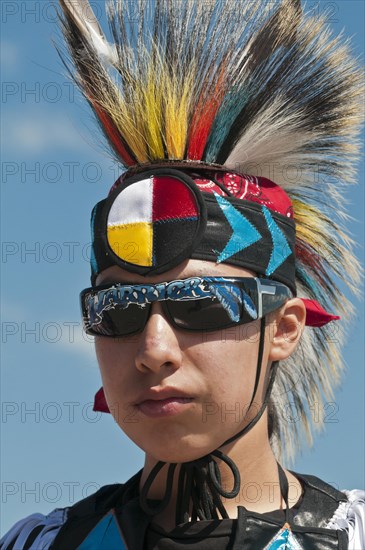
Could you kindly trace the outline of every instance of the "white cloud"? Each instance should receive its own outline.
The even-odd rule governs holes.
[[[22,154],[39,155],[53,151],[63,149],[69,150],[71,148],[75,151],[84,152],[90,155],[90,144],[86,141],[88,136],[80,134],[71,118],[59,112],[46,112],[38,111],[36,114],[34,108],[31,114],[27,111],[23,115],[21,107],[18,113],[8,111],[7,115],[3,121],[3,136],[6,137],[3,142],[10,154],[14,150],[18,156]]]
[[[64,352],[81,354],[83,357],[96,363],[96,358],[94,344],[94,339],[84,333],[80,325],[73,327],[69,326],[62,321],[57,324],[62,328],[62,336],[56,343],[57,347],[61,348]]]
[[[45,346],[49,345],[56,346],[60,351],[81,356],[87,360],[88,366],[92,363],[97,364],[94,345],[94,338],[85,334],[79,320],[72,322],[64,320],[51,320],[35,318],[23,307],[16,303],[3,302],[1,308],[1,312],[3,339],[6,343],[31,342],[37,341]],[[32,332],[27,341],[29,332]]]
[[[1,310],[1,316],[2,322],[21,322],[25,320],[27,314],[25,309],[21,305],[17,304],[12,304],[5,302],[2,297]]]
[[[16,65],[18,61],[19,52],[17,46],[13,43],[6,41],[2,41],[0,45],[0,58],[1,62],[2,70],[9,68],[13,69]]]

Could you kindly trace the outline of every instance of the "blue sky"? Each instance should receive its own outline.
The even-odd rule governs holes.
[[[93,205],[103,198],[120,171],[102,151],[88,108],[66,78],[51,41],[57,34],[52,1],[3,1],[2,5],[2,31],[1,54],[2,78],[2,196],[1,215],[2,249],[1,277],[2,319],[1,395],[2,401],[1,444],[1,532],[5,531],[18,519],[36,511],[45,513],[79,500],[104,484],[125,481],[143,465],[143,454],[120,430],[109,415],[97,415],[91,411],[93,396],[101,384],[92,339],[81,334],[78,292],[89,284],[89,217]],[[342,388],[337,392],[335,402],[326,409],[326,431],[316,437],[314,449],[306,451],[295,463],[294,470],[319,476],[340,488],[359,488],[364,486],[364,327],[363,303],[356,302],[358,314],[350,332],[344,353],[348,368]],[[334,30],[352,36],[355,54],[363,56],[363,37],[364,5],[362,1],[341,0],[336,2],[309,2],[308,7],[328,10],[328,19]],[[364,166],[362,162],[359,172],[359,187],[349,189],[350,229],[358,245],[358,255],[363,259],[364,227]],[[93,2],[101,16],[103,2]]]

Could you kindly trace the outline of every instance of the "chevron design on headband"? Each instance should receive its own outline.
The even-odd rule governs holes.
[[[265,273],[268,277],[281,265],[292,252],[290,248],[286,238],[272,217],[268,208],[264,206],[262,208],[268,228],[270,232],[272,238],[273,244],[273,248],[268,266]]]
[[[247,219],[243,214],[238,211],[226,200],[215,192],[214,193],[217,202],[230,225],[233,231],[229,241],[219,255],[217,259],[217,263],[223,262],[235,254],[243,250],[256,242],[262,238],[261,234],[257,230]]]

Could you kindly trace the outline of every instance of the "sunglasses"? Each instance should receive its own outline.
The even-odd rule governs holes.
[[[143,331],[149,317],[152,303],[159,301],[167,320],[176,328],[191,331],[214,331],[241,324],[245,324],[261,318],[280,307],[293,296],[291,291],[287,286],[271,280],[258,278],[200,277],[191,277],[186,279],[154,284],[124,284],[118,283],[88,288],[80,292],[80,297],[84,329],[87,334],[117,338]]]

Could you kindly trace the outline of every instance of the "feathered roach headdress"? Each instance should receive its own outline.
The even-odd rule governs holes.
[[[357,135],[362,117],[362,76],[349,52],[349,44],[331,36],[324,17],[304,15],[299,0],[266,1],[198,0],[108,0],[107,9],[114,44],[108,43],[87,0],[60,0],[62,29],[73,65],[72,75],[93,110],[115,157],[128,170],[115,184],[107,201],[103,201],[93,210],[93,283],[99,271],[116,263],[139,273],[161,272],[189,256],[251,267],[268,276],[285,282],[308,302],[309,324],[322,326],[305,330],[297,351],[279,366],[271,400],[274,444],[290,458],[300,445],[300,432],[303,427],[310,442],[312,437],[308,405],[331,397],[343,366],[339,350],[341,335],[324,324],[331,319],[314,301],[348,320],[352,308],[338,284],[343,283],[356,292],[362,272],[352,252],[352,242],[344,227],[344,188],[355,179],[354,165],[358,151]],[[150,241],[150,250],[143,250],[134,260],[110,243],[110,233],[119,225],[126,231],[129,222],[128,213],[136,211],[151,186],[161,220],[168,196],[181,191],[180,202],[192,206],[176,214],[194,224],[180,231],[188,231],[188,246],[158,249],[158,224],[140,237]],[[302,422],[288,422],[281,413],[290,401]],[[239,242],[238,232],[254,227],[247,232],[245,243]],[[213,221],[226,226],[216,235]],[[177,170],[169,179],[162,168]],[[143,223],[145,212],[139,212],[138,222]]]

